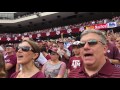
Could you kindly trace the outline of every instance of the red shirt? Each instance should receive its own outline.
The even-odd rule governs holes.
[[[78,57],[74,56],[70,58],[68,65],[68,69],[70,69],[70,71],[74,69],[79,69],[80,68],[82,63],[81,64],[82,60],[81,57]]]
[[[106,62],[102,68],[101,68],[99,72],[91,76],[87,76],[89,75],[85,72],[83,65],[80,69],[77,69],[73,70],[69,73],[68,78],[120,78],[120,69],[116,67],[109,62],[109,60],[106,60]]]

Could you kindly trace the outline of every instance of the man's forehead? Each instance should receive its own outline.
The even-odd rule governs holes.
[[[90,34],[87,34],[83,36],[82,36],[80,40],[87,40],[94,39],[98,39],[96,40],[100,39],[100,36],[98,34],[92,33],[88,33]]]

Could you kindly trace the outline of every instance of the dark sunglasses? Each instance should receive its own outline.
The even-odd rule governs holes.
[[[98,44],[98,42],[102,43],[104,45],[101,41],[98,41],[94,39],[90,40],[86,42],[84,42],[80,41],[80,48],[84,47],[87,42],[89,45],[89,46],[93,46],[97,44]]]
[[[23,51],[28,52],[29,51],[33,51],[31,47],[27,46],[24,46],[20,47],[20,46],[16,48],[16,52],[17,51],[20,49]]]

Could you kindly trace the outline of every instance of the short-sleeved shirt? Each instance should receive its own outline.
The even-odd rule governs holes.
[[[106,54],[108,58],[113,59],[115,59],[120,60],[120,54],[118,48],[113,44],[109,42],[108,42],[107,46],[108,44],[108,49]]]
[[[39,62],[39,64],[44,65],[47,61],[47,60],[41,52],[37,60],[35,60]]]
[[[46,78],[53,78],[57,76],[58,74],[62,74],[65,73],[66,69],[66,64],[65,63],[61,61],[58,63],[54,65],[50,63],[50,61],[46,62],[48,63],[45,63],[44,67],[43,65],[44,70],[45,71],[43,71]],[[60,69],[63,68],[62,70]],[[61,70],[61,71],[60,72],[60,70]]]
[[[13,65],[13,67],[7,71],[7,77],[8,79],[11,75],[12,74],[14,73],[16,69],[17,59],[16,54],[8,56],[5,58],[5,63],[9,63]]]
[[[83,58],[74,56],[70,58],[68,66],[68,69],[70,69],[70,71],[74,69],[78,69],[77,68],[79,69],[81,67],[82,61],[82,59]]]
[[[111,64],[109,60],[106,60],[106,62],[100,70],[99,72],[91,76],[87,76],[89,75],[86,73],[83,64],[82,67],[80,69],[74,70],[73,70],[69,73],[68,78],[120,78],[120,69]]]
[[[31,77],[29,78],[45,78],[44,74],[40,71],[38,72]],[[19,73],[20,72],[16,72],[12,74],[10,78],[16,78]]]

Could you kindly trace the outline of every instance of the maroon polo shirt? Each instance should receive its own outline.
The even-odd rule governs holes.
[[[85,72],[83,65],[82,68],[74,70],[73,70],[69,73],[68,78],[120,78],[120,69],[111,64],[109,60],[106,60],[106,62],[100,70],[99,72],[91,76],[87,76],[89,75]]]

